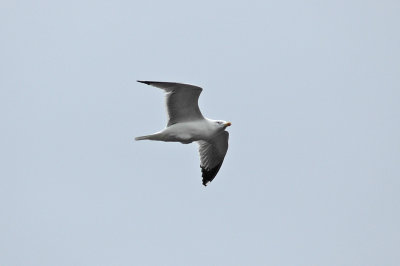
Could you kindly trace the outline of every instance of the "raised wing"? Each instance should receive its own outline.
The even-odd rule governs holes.
[[[222,165],[223,161],[228,149],[228,144],[229,134],[227,131],[223,131],[215,137],[209,141],[198,141],[199,147],[200,159],[201,163],[200,166],[202,170],[203,184],[205,186],[214,179]]]
[[[199,120],[204,118],[198,106],[198,99],[202,90],[202,88],[193,85],[177,83],[167,82],[143,81],[137,81],[139,82],[156,87],[163,89],[166,93],[166,104],[168,116],[168,120],[167,127],[177,123],[182,122]]]

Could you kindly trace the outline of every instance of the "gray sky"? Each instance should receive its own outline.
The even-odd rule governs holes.
[[[399,1],[218,1],[9,1],[0,2],[0,108],[1,112],[0,225],[0,265],[305,265],[399,265],[400,261],[400,104]],[[210,118],[231,121],[229,151],[219,174],[207,188],[203,188],[196,144],[187,145],[146,141],[134,142],[133,137],[158,131],[166,125],[162,90],[136,83],[136,79],[185,82],[204,87],[199,103],[203,114]]]

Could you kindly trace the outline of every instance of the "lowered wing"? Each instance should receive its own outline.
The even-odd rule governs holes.
[[[200,166],[202,170],[203,184],[205,186],[214,179],[223,163],[226,154],[228,149],[228,144],[229,134],[227,131],[223,131],[211,140],[207,141],[198,141],[199,146],[200,160],[201,163]]]

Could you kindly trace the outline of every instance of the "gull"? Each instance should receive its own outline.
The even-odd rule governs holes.
[[[221,120],[214,120],[206,118],[202,115],[198,105],[198,101],[202,88],[197,86],[186,84],[169,82],[143,81],[138,82],[153,86],[164,90],[166,94],[166,104],[168,119],[166,128],[154,134],[137,137],[134,140],[148,140],[170,142],[179,142],[183,144],[188,144],[195,141],[199,144],[200,164],[202,175],[202,183],[205,186],[215,178],[223,162],[228,149],[228,144],[229,134],[225,129],[232,123]]]

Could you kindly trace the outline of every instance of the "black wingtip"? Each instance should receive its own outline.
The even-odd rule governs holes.
[[[148,81],[144,81],[138,80],[136,81],[142,83],[149,85],[152,83]]]
[[[203,180],[202,181],[203,185],[205,186],[214,179],[220,169],[222,165],[223,161],[222,162],[213,168],[212,169],[208,169],[204,167],[200,166],[201,167]]]

